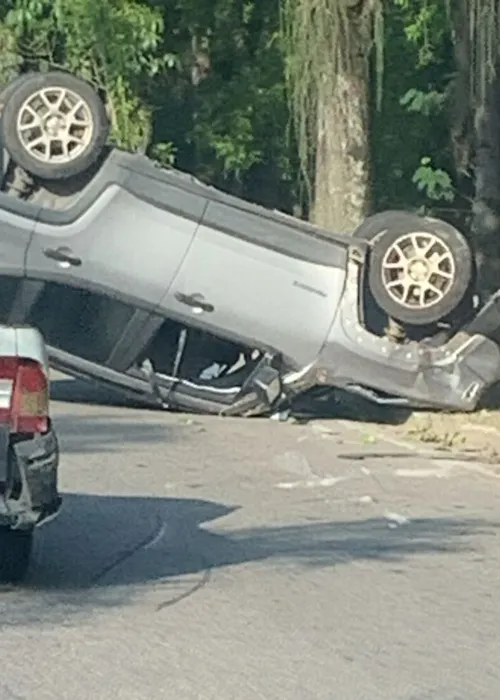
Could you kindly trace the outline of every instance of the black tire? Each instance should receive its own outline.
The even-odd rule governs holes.
[[[470,287],[474,269],[472,252],[466,239],[459,231],[446,222],[428,217],[422,217],[405,212],[389,211],[377,214],[367,219],[354,234],[355,238],[371,241],[372,246],[368,276],[368,284],[374,299],[380,308],[391,317],[400,322],[416,326],[430,325],[447,317],[459,306]],[[384,257],[400,238],[411,233],[431,233],[449,254],[454,268],[453,274],[441,299],[427,300],[425,307],[406,305],[394,297],[387,288],[384,278]]]
[[[34,73],[21,76],[6,88],[7,93],[2,116],[2,137],[4,146],[17,164],[33,176],[46,180],[58,180],[71,178],[83,173],[91,167],[100,156],[108,138],[109,130],[109,122],[104,104],[92,87],[86,82],[72,75],[62,72]],[[17,128],[17,121],[24,103],[42,89],[65,89],[70,91],[85,103],[91,124],[91,133],[88,141],[78,153],[70,155],[68,160],[47,162],[32,155],[24,145]],[[37,132],[42,133],[40,127],[35,127]],[[15,81],[19,81],[14,89]],[[59,114],[64,118],[64,112]]]
[[[407,226],[409,216],[412,220],[416,219],[420,222],[422,218],[404,211],[396,210],[387,210],[372,215],[366,218],[353,233],[352,236],[354,238],[371,242],[379,235],[389,228],[396,228],[399,226]]]
[[[25,530],[14,530],[4,527],[0,527],[0,583],[12,584],[21,582],[25,577],[30,562],[33,540],[33,529]]]
[[[11,82],[6,84],[0,88],[0,119],[1,121],[4,106],[12,93],[22,84],[29,74],[22,74],[13,79]],[[5,175],[5,168],[7,164],[4,160],[4,144],[1,144],[0,155],[0,177]]]
[[[1,88],[0,89],[0,116],[2,113],[5,105],[11,96],[25,80],[35,73],[28,73],[19,75],[10,82]]]

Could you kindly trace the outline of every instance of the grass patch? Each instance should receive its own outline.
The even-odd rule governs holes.
[[[500,464],[500,409],[493,410],[483,409],[475,413],[433,413],[419,412],[412,415],[404,426],[396,426],[395,430],[402,436],[413,441],[424,444],[433,449],[455,453],[467,454],[468,458],[475,455],[479,461],[495,464]]]

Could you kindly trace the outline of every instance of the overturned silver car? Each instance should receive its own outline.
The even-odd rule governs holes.
[[[50,365],[71,375],[96,379],[134,396],[184,410],[235,415],[254,415],[276,411],[313,387],[338,387],[382,403],[473,410],[486,389],[500,378],[497,296],[479,307],[474,300],[474,258],[466,239],[449,223],[402,212],[383,212],[367,219],[353,236],[330,233],[281,213],[270,211],[219,191],[176,169],[162,169],[146,157],[109,146],[106,108],[92,87],[75,76],[60,72],[21,75],[0,95],[3,155],[0,200],[0,321],[37,326],[47,341]]]

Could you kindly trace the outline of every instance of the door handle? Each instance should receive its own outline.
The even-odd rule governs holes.
[[[68,264],[72,266],[79,266],[82,264],[82,260],[78,257],[73,254],[70,248],[64,247],[59,247],[55,249],[48,248],[44,250],[44,255],[48,258],[60,263],[64,263]]]
[[[195,310],[199,310],[207,312],[214,312],[214,306],[204,300],[204,296],[201,294],[196,294],[187,295],[179,292],[174,294],[175,299],[181,303],[191,307]]]

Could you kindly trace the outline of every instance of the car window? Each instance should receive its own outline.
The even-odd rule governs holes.
[[[0,276],[0,323],[8,323],[10,313],[14,305],[17,293],[20,287],[23,278],[19,278],[10,276]]]
[[[30,310],[27,322],[39,329],[48,345],[71,354],[93,362],[104,364],[109,357],[135,312],[135,307],[123,303],[95,293],[55,283],[48,283]]]

